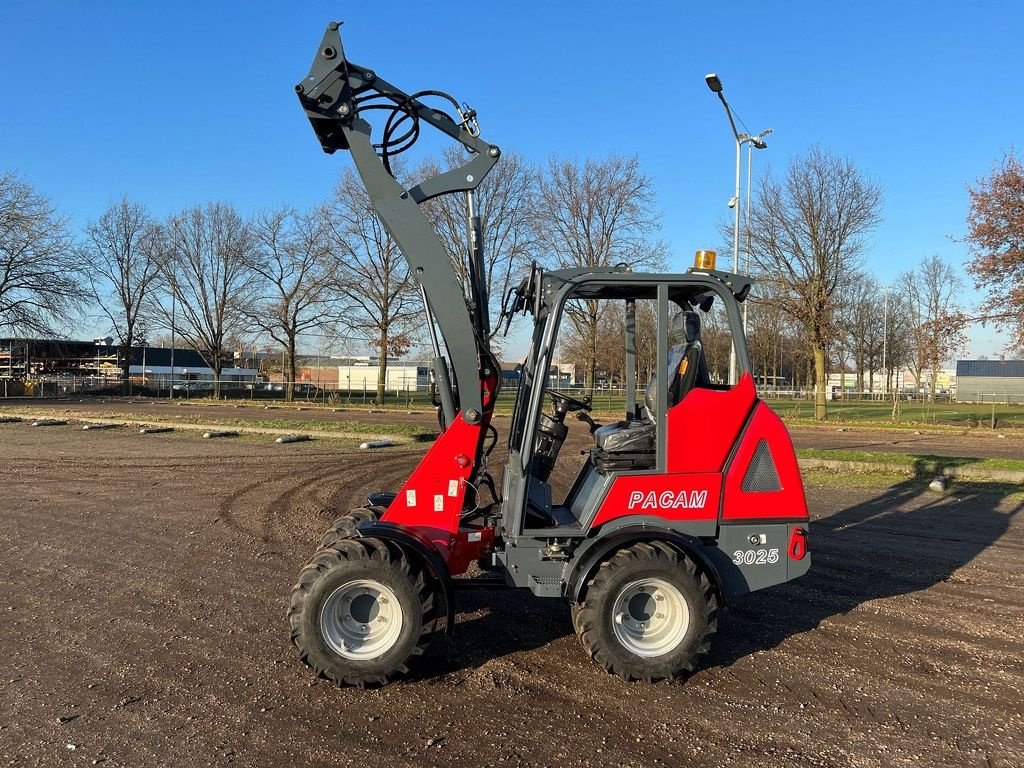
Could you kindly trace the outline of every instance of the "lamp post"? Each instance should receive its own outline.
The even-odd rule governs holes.
[[[729,206],[734,212],[733,255],[732,268],[734,272],[738,270],[739,236],[739,208],[741,188],[741,148],[743,139],[749,138],[745,133],[741,135],[737,130],[731,108],[724,96],[724,90],[720,78],[713,72],[705,76],[705,81],[709,89],[718,96],[725,110],[735,139],[736,145],[735,193],[729,202]]]
[[[746,204],[745,216],[746,240],[745,257],[743,268],[745,274],[750,274],[751,243],[750,213],[751,205],[752,173],[752,155],[754,149],[764,149],[768,147],[763,138],[773,133],[773,128],[768,128],[751,138],[747,145],[748,150]],[[747,319],[748,302],[744,300],[742,316],[744,333],[746,334],[748,326]]]
[[[710,73],[705,76],[705,81],[709,89],[718,96],[726,112],[736,145],[735,192],[728,205],[734,212],[732,272],[739,273],[740,208],[741,198],[741,157],[743,144],[748,143],[752,148],[763,149],[767,147],[764,137],[773,131],[768,129],[755,136],[738,132],[731,108],[724,95],[724,89],[720,78],[714,73]],[[729,384],[735,384],[737,379],[735,347],[733,344],[730,355]],[[751,160],[748,155],[748,225],[749,223],[749,176]],[[744,331],[746,328],[746,307],[744,304],[743,321]]]

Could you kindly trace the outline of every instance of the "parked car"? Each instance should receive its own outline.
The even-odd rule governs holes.
[[[212,382],[202,381],[190,381],[173,385],[172,389],[177,392],[192,394],[201,393],[212,393],[214,388]]]

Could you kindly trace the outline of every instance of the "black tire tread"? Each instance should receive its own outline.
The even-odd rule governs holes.
[[[421,634],[409,658],[422,655],[432,638],[437,622],[436,590],[422,569],[399,547],[371,537],[355,539],[340,539],[328,547],[320,548],[309,563],[302,569],[292,591],[287,615],[291,632],[291,640],[296,647],[301,661],[311,667],[319,678],[329,680],[340,686],[351,685],[361,688],[386,684],[397,675],[408,672],[407,663],[400,663],[393,669],[371,674],[339,675],[333,670],[316,664],[310,657],[309,639],[303,635],[302,617],[312,585],[329,571],[347,561],[355,559],[370,559],[386,563],[409,578],[419,598],[423,615]]]
[[[385,511],[383,507],[368,505],[367,506],[354,509],[336,520],[323,536],[319,545],[318,549],[328,548],[341,539],[352,539],[358,535],[357,526],[362,523],[369,522],[375,522],[381,518]]]
[[[666,679],[677,679],[693,672],[696,660],[710,649],[711,640],[716,631],[719,600],[717,590],[705,571],[693,558],[666,542],[657,541],[639,542],[619,550],[602,562],[586,585],[585,601],[571,605],[572,622],[575,630],[589,656],[603,666],[606,671],[619,676],[628,681],[642,679],[651,682]],[[708,613],[705,629],[690,658],[685,661],[681,669],[668,674],[638,674],[636,669],[624,664],[604,647],[596,630],[600,618],[592,605],[588,605],[586,597],[596,588],[599,592],[618,569],[644,561],[670,568],[681,568],[693,577],[707,605]]]

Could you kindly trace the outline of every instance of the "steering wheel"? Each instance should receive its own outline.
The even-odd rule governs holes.
[[[592,410],[591,399],[588,395],[582,400],[574,398],[557,391],[548,389],[547,394],[552,398],[556,419],[562,422],[567,413],[575,411],[583,411],[588,412]]]

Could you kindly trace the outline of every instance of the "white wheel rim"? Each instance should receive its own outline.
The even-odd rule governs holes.
[[[402,611],[395,593],[388,587],[374,580],[361,579],[348,582],[336,588],[324,603],[320,618],[320,626],[323,637],[332,650],[344,658],[356,660],[366,660],[376,658],[390,650],[396,643],[401,633],[403,622]]]
[[[689,606],[679,589],[663,579],[649,578],[628,583],[619,593],[613,603],[611,617],[614,634],[624,648],[635,655],[646,658],[662,656],[674,650],[685,637],[690,621]]]

